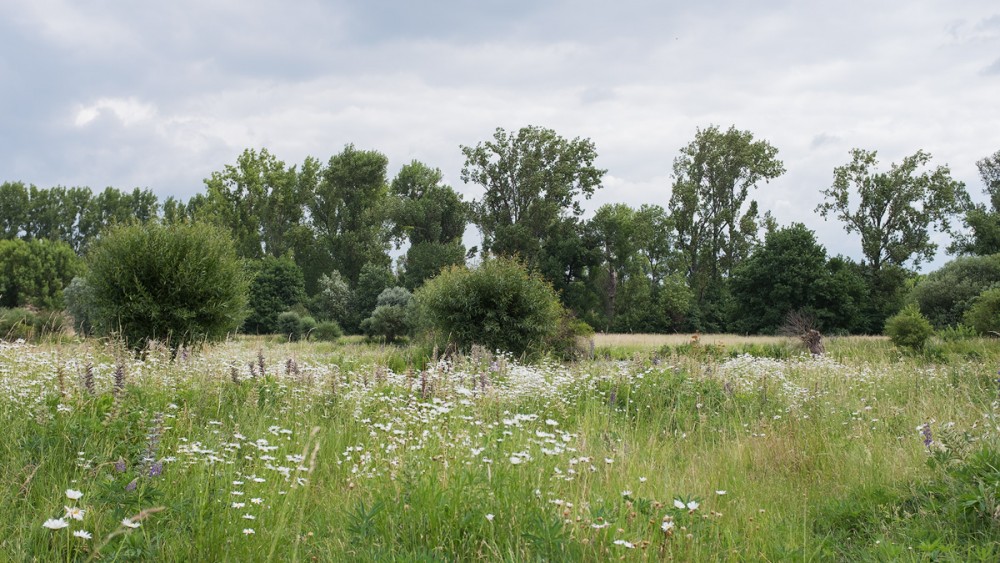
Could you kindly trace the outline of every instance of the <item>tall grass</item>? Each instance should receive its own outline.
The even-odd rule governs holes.
[[[154,351],[139,360],[96,342],[40,346],[0,344],[0,514],[0,552],[12,560],[592,560],[879,560],[917,559],[996,560],[998,546],[997,375],[1000,353],[986,342],[929,355],[903,355],[882,339],[830,339],[827,357],[812,358],[776,340],[724,341],[724,353],[706,353],[703,347],[723,340],[703,335],[697,347],[688,338],[678,341],[627,341],[628,359],[599,359],[573,364],[521,365],[505,356],[439,357],[431,350],[370,346],[272,342],[250,338],[175,358]],[[59,530],[42,527],[47,520],[63,517],[67,507],[83,508],[84,516]],[[80,500],[67,499],[66,489],[82,491]]]

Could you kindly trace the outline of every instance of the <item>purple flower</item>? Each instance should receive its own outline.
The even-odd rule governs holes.
[[[122,473],[126,471],[127,467],[126,466],[126,462],[121,458],[115,462],[114,466],[114,470],[118,473]]]
[[[161,475],[163,469],[163,465],[162,460],[154,463],[150,466],[149,473],[149,477],[157,477]]]
[[[138,479],[134,479],[126,485],[125,490],[127,492],[131,492],[136,490],[138,482]]]
[[[933,442],[933,438],[930,423],[924,423],[919,429],[923,437],[923,442],[925,447],[929,447]]]

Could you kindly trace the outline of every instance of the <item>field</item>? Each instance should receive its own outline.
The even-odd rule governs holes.
[[[0,549],[4,560],[84,561],[617,560],[743,561],[1000,560],[1000,408],[997,377],[1000,349],[995,340],[940,341],[923,354],[903,353],[881,338],[829,339],[826,356],[811,358],[788,340],[684,335],[673,337],[597,335],[591,360],[527,365],[479,349],[466,356],[439,357],[433,349],[381,347],[354,341],[336,345],[243,339],[171,358],[167,350],[152,350],[139,360],[108,343],[0,344]]]

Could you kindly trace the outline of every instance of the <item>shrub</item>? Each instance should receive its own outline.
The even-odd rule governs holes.
[[[302,332],[302,319],[296,312],[288,311],[278,314],[275,323],[275,331],[291,340],[298,340]]]
[[[221,339],[239,327],[246,315],[248,284],[229,235],[218,228],[200,223],[166,225],[151,223],[114,227],[94,242],[88,254],[89,271],[85,280],[93,292],[95,330],[103,335],[119,334],[132,349],[142,349],[152,338],[164,341],[173,349],[186,344]]]
[[[979,333],[982,334],[993,333],[1000,336],[1000,287],[998,287],[984,292],[976,298],[971,307],[965,314],[965,322]]]
[[[986,290],[1000,285],[1000,254],[995,255],[960,257],[946,264],[919,281],[912,291],[912,297],[933,326],[939,329],[962,322],[964,314],[968,311],[975,299]]]
[[[454,265],[427,282],[415,293],[420,313],[439,335],[449,339],[466,351],[474,344],[510,352],[516,355],[535,355],[546,350],[557,331],[562,311],[557,295],[550,285],[538,275],[530,273],[516,259],[492,258],[473,269]]]
[[[933,333],[933,329],[929,321],[923,316],[915,305],[909,305],[901,311],[887,320],[885,327],[885,332],[896,346],[904,347],[916,350],[922,348],[927,340]]]
[[[243,326],[243,332],[260,334],[283,333],[288,334],[278,324],[279,315],[301,303],[305,297],[304,278],[301,270],[289,256],[279,258],[268,256],[261,260],[253,263],[249,266],[252,277],[249,293],[249,302],[250,312]]]
[[[335,341],[343,335],[343,332],[339,324],[335,321],[325,321],[317,324],[316,328],[312,332],[310,336],[312,339],[322,341]]]
[[[362,330],[369,336],[377,336],[384,337],[387,342],[393,342],[401,336],[407,334],[412,330],[413,324],[412,320],[413,316],[412,310],[413,296],[408,290],[402,287],[392,287],[381,292],[377,299],[377,304],[371,316],[364,320],[361,325]]]
[[[338,271],[334,271],[330,274],[323,274],[319,280],[319,290],[311,299],[309,303],[309,310],[321,321],[333,320],[342,323],[347,317],[352,295],[348,282]]]
[[[25,308],[16,308],[14,309],[0,309],[0,338],[12,341],[23,339],[27,341],[36,340],[64,333],[69,325],[69,321],[63,313],[55,311],[44,311],[38,312]]]
[[[93,291],[84,277],[74,277],[63,293],[67,311],[72,316],[74,330],[81,335],[87,335],[92,333],[98,315]]]
[[[27,241],[19,239],[0,240],[0,306],[9,307],[18,307],[29,305],[40,308],[59,308],[63,306],[63,289],[82,269],[82,263],[71,247],[64,242],[42,239]]]

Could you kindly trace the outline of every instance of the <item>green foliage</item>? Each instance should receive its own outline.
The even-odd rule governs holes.
[[[482,199],[473,202],[473,219],[482,232],[484,249],[497,255],[520,256],[530,267],[538,264],[540,251],[563,217],[582,214],[579,197],[589,198],[600,185],[605,171],[593,166],[597,154],[594,145],[589,139],[565,139],[552,130],[528,125],[512,134],[498,127],[491,140],[480,143],[474,147],[462,146],[461,150],[466,159],[461,174],[462,181],[482,186],[486,191]]]
[[[976,297],[986,290],[1000,285],[1000,253],[995,255],[960,257],[950,262],[919,280],[910,294],[922,312],[937,329],[960,323]]]
[[[60,241],[41,239],[27,241],[18,239],[0,241],[0,307],[18,307],[26,305],[42,308],[59,308],[63,306],[63,290],[75,276],[82,272],[83,264],[68,244]]]
[[[414,327],[413,296],[408,290],[402,287],[391,287],[381,292],[378,297],[376,307],[370,316],[361,323],[362,330],[370,337],[382,337],[388,342],[394,342],[401,336],[408,334]]]
[[[969,308],[964,317],[965,323],[975,329],[978,333],[983,334],[991,333],[1000,336],[1000,286],[992,289],[985,291],[974,300],[972,306]]]
[[[897,314],[888,319],[885,326],[885,332],[896,346],[917,350],[923,348],[927,340],[933,333],[933,329],[929,321],[922,315],[917,307],[910,305]]]
[[[361,322],[372,314],[378,304],[378,297],[385,290],[396,285],[395,277],[387,265],[381,265],[374,263],[367,263],[361,269],[356,286],[352,294],[349,315],[347,319],[343,324],[344,328],[351,333],[357,333],[360,329]]]
[[[243,326],[244,333],[269,334],[279,332],[278,317],[281,313],[299,304],[305,299],[304,280],[302,272],[291,258],[286,256],[279,258],[268,256],[249,265],[252,278],[249,294],[250,313]]]
[[[310,300],[308,309],[318,319],[322,321],[331,320],[337,322],[343,322],[348,316],[352,293],[348,283],[339,272],[334,271],[329,274],[323,274],[319,280],[319,291]]]
[[[764,245],[734,270],[730,286],[735,303],[731,328],[742,333],[775,333],[782,326],[785,316],[792,311],[802,311],[815,316],[820,330],[827,332],[846,332],[856,329],[859,323],[859,309],[864,299],[866,291],[863,278],[840,257],[827,261],[825,249],[815,241],[814,232],[797,222],[791,226],[768,233]]]
[[[93,290],[88,284],[85,277],[74,277],[63,293],[67,311],[72,316],[74,330],[81,335],[88,335],[92,333],[99,314]]]
[[[827,200],[815,209],[825,218],[831,214],[844,223],[846,232],[860,234],[863,254],[867,263],[877,274],[885,264],[902,268],[911,259],[915,265],[932,258],[937,247],[931,240],[930,233],[932,229],[950,231],[950,219],[964,209],[969,198],[962,183],[952,179],[948,166],[941,166],[929,171],[920,171],[932,158],[927,152],[920,151],[903,159],[901,164],[893,164],[888,172],[875,171],[878,165],[877,152],[853,148],[851,152],[852,162],[834,169],[833,187],[822,191]]]
[[[318,327],[317,322],[311,316],[301,316],[297,313],[292,311],[287,311],[278,315],[276,321],[276,332],[287,338],[291,341],[303,340],[310,336],[313,331]]]
[[[755,140],[752,133],[731,127],[723,132],[716,125],[697,131],[694,141],[682,148],[673,165],[674,179],[669,207],[672,223],[677,232],[676,244],[680,254],[681,270],[686,272],[694,296],[696,309],[694,319],[702,329],[717,329],[722,327],[727,307],[724,280],[742,260],[746,258],[757,239],[760,218],[756,201],[748,199],[750,191],[757,188],[758,184],[781,176],[785,171],[783,164],[777,157],[778,150],[764,140]]]
[[[324,321],[318,323],[312,333],[311,338],[315,340],[324,341],[335,341],[343,335],[343,331],[340,326],[336,321]]]
[[[557,331],[562,309],[553,288],[537,274],[532,274],[518,261],[506,258],[494,258],[485,261],[476,268],[451,267],[416,291],[416,298],[422,315],[439,337],[455,342],[460,348],[468,350],[473,344],[479,344],[490,349],[510,352],[517,356],[525,355],[532,356],[544,351]]]
[[[24,308],[4,309],[0,308],[0,339],[11,341],[22,339],[28,341],[35,341],[62,334],[67,330],[70,325],[69,319],[60,311],[38,311]]]
[[[358,150],[352,145],[347,145],[342,152],[332,157],[321,173],[314,197],[309,201],[308,206],[318,241],[326,250],[332,259],[334,269],[342,273],[351,284],[358,283],[362,268],[368,265],[385,266],[389,264],[388,250],[390,232],[387,221],[389,212],[386,173],[388,158],[379,152]]]
[[[215,171],[205,180],[207,201],[200,213],[232,231],[237,251],[242,258],[259,259],[265,256],[282,256],[312,238],[304,221],[305,203],[312,198],[318,178],[319,162],[308,157],[298,171],[295,166],[288,166],[266,150],[247,149],[238,157],[235,165],[226,165],[222,172]]]
[[[401,274],[401,281],[405,287],[412,290],[422,285],[424,281],[435,276],[444,268],[454,265],[465,265],[465,247],[459,240],[450,243],[424,242],[413,244],[408,248],[404,261],[404,268]]]
[[[965,254],[986,255],[1000,253],[1000,150],[992,155],[977,162],[981,178],[985,186],[984,192],[989,198],[990,207],[981,204],[970,205],[965,216],[965,223],[968,229],[968,234],[959,235],[949,251]]]
[[[236,256],[231,240],[225,232],[205,224],[183,224],[167,225],[151,224],[114,227],[92,245],[87,257],[89,269],[85,280],[93,291],[96,330],[101,334],[121,336],[131,348],[140,349],[151,339],[165,340],[173,347],[195,342],[219,340],[239,327],[246,315],[248,281]]]

